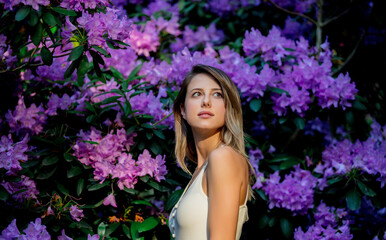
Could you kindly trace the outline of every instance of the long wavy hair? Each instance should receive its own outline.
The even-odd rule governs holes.
[[[199,74],[206,74],[218,83],[223,93],[224,101],[226,110],[225,117],[225,123],[221,130],[220,137],[222,142],[226,145],[231,147],[243,157],[247,161],[249,169],[249,179],[251,179],[251,173],[253,169],[245,152],[242,110],[240,96],[236,86],[227,74],[218,68],[200,64],[193,66],[191,71],[187,73],[181,87],[180,91],[173,104],[173,108],[175,123],[175,153],[178,162],[184,171],[192,175],[186,164],[186,160],[189,160],[197,164],[197,155],[196,148],[191,127],[182,116],[180,107],[184,105],[188,86],[194,77]],[[253,196],[251,187],[249,183],[248,200]]]

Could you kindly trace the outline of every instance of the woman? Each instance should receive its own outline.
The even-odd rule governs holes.
[[[173,236],[178,240],[232,239],[232,240],[240,238],[243,223],[248,220],[246,201],[250,198],[252,193],[249,182],[251,171],[251,166],[245,153],[241,103],[237,88],[228,76],[219,69],[204,65],[195,65],[185,78],[173,107],[175,120],[176,142],[175,152],[179,163],[186,172],[190,173],[184,159],[192,160],[197,166],[190,181],[180,199],[173,209],[169,219],[169,226]]]

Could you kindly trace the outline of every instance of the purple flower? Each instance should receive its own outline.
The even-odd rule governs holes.
[[[16,223],[16,219],[13,219],[11,223],[3,230],[1,234],[0,239],[9,240],[18,239],[20,235],[20,233],[17,227]]]
[[[92,236],[89,234],[88,233],[87,240],[99,240],[100,238],[98,234],[92,235]]]
[[[38,196],[39,192],[36,188],[36,186],[35,182],[28,177],[21,174],[20,181],[16,182],[5,182],[4,179],[1,184],[12,196],[16,201],[22,202],[25,198],[26,200],[33,199],[37,199],[37,194]]]
[[[138,56],[142,55],[142,54],[146,57],[150,57],[150,52],[156,52],[158,47],[160,44],[159,36],[159,32],[157,29],[156,23],[152,20],[147,22],[144,26],[134,26],[132,31],[130,33],[130,39],[128,39],[128,42],[131,47],[135,50]]]
[[[163,156],[158,155],[155,159],[151,157],[150,153],[146,148],[143,153],[138,156],[138,158],[137,165],[139,169],[138,176],[150,175],[151,176],[155,178],[158,182],[163,179],[165,179],[164,177],[167,173],[165,162],[164,160],[165,156],[161,157]]]
[[[215,24],[213,23],[211,24],[210,24],[208,28],[202,27],[204,26],[199,26],[196,31],[193,31],[189,26],[185,26],[185,30],[184,30],[182,39],[181,40],[177,40],[177,42],[172,44],[171,48],[175,50],[182,50],[186,45],[188,48],[192,48],[199,45],[205,46],[206,43],[217,44],[222,42],[224,38],[224,34],[222,30],[217,30]]]
[[[117,207],[114,195],[113,193],[109,194],[103,201],[103,205],[108,206],[106,205],[110,205],[116,208],[117,208]]]
[[[56,115],[57,115],[57,109],[66,110],[68,110],[69,106],[75,102],[74,96],[75,98],[76,94],[71,97],[65,93],[61,98],[57,95],[56,94],[52,94],[47,104],[47,108],[46,112],[49,116]]]
[[[79,222],[84,217],[83,210],[80,210],[77,206],[73,205],[70,208],[70,212],[72,219],[73,219]]]
[[[30,223],[27,228],[23,230],[24,234],[19,237],[18,239],[25,240],[50,240],[51,238],[49,234],[46,229],[46,226],[42,225],[41,224],[41,220],[42,219],[38,218],[34,221],[36,222],[30,222]]]
[[[14,143],[11,134],[7,136],[2,136],[0,140],[0,168],[7,170],[7,175],[16,175],[17,172],[21,170],[20,162],[28,161],[28,157],[26,154],[27,151],[31,150],[27,144],[29,140],[28,134],[19,142]]]
[[[357,141],[353,143],[346,139],[340,142],[336,142],[331,144],[323,151],[322,156],[323,162],[316,167],[314,171],[318,173],[323,174],[323,178],[319,180],[322,183],[326,182],[327,178],[338,175],[344,175],[355,167],[369,174],[379,176],[377,180],[381,182],[381,188],[386,184],[386,142],[384,134],[380,129],[381,129],[378,123],[374,122],[372,126],[373,130],[370,138],[363,142]],[[319,188],[322,190],[325,184],[320,184]]]
[[[18,104],[13,112],[9,109],[5,117],[10,127],[10,132],[16,132],[17,135],[22,132],[27,132],[33,134],[40,134],[43,130],[43,124],[45,124],[47,117],[44,113],[45,109],[41,105],[38,107],[33,103],[28,109],[25,105],[23,99],[19,99]]]
[[[300,169],[300,167],[296,166],[294,171],[284,177],[284,179],[281,183],[278,170],[267,179],[263,185],[263,189],[269,197],[269,208],[271,209],[274,207],[284,208],[288,209],[292,211],[294,215],[298,214],[305,214],[309,208],[313,208],[313,189],[316,185],[317,180],[309,171]]]
[[[86,12],[82,12],[82,16],[77,19],[78,24],[86,30],[87,34],[87,38],[90,45],[103,46],[106,50],[108,47],[104,35],[107,34],[109,38],[122,41],[129,38],[129,33],[131,29],[131,23],[125,15],[122,19],[118,19],[119,10],[114,9],[107,7],[106,9],[106,13],[100,12],[96,13],[92,15]]]
[[[0,0],[0,3],[4,3],[5,10],[6,9],[14,10],[13,9],[13,7],[21,3],[32,6],[36,11],[39,11],[39,5],[41,5],[46,6],[50,4],[50,1],[48,0],[10,0]]]
[[[153,15],[156,12],[162,11],[171,13],[173,17],[174,16],[178,16],[179,12],[178,4],[171,5],[168,1],[162,0],[156,0],[149,3],[149,5],[145,8],[143,9],[143,13],[149,16]]]
[[[73,239],[69,237],[65,234],[65,230],[63,228],[61,232],[63,234],[59,236],[58,235],[58,240],[73,240]]]
[[[100,7],[109,6],[110,4],[108,0],[63,0],[62,2],[61,0],[60,6],[67,9],[71,9],[77,11],[82,11],[85,9],[94,9],[98,7]]]
[[[16,56],[12,56],[12,49],[8,46],[6,42],[7,40],[6,36],[2,34],[0,34],[0,62],[4,62],[7,69],[10,69],[17,60],[17,58]]]

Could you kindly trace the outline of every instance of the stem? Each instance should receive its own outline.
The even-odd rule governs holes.
[[[347,9],[339,14],[327,20],[322,23],[322,27],[323,27],[334,21],[344,15],[349,12],[350,8]]]
[[[304,18],[316,25],[317,25],[317,22],[315,20],[308,16],[301,13],[296,12],[292,11],[286,9],[281,7],[271,0],[268,0],[268,2],[269,2],[277,8],[289,14],[299,16]]]
[[[164,120],[173,114],[172,110],[170,113],[158,121],[152,125],[153,127],[157,125]]]
[[[323,4],[323,0],[317,0],[318,14],[317,18],[316,31],[316,47],[318,50],[319,53],[320,51],[320,50],[322,42],[322,36],[323,18],[323,8],[322,10]]]
[[[350,54],[343,63],[343,64],[338,67],[335,71],[333,71],[331,75],[333,76],[339,73],[347,64],[353,57],[355,54],[359,46],[363,39],[366,34],[367,31],[365,29],[362,34],[360,38],[356,44],[354,48]]]

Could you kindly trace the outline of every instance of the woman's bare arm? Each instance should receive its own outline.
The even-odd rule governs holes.
[[[243,180],[243,164],[241,164],[241,156],[229,147],[224,147],[214,151],[210,154],[207,172],[207,190],[209,201],[209,211],[208,222],[209,240],[224,240],[228,239],[235,240],[236,232],[238,218],[240,193]]]

